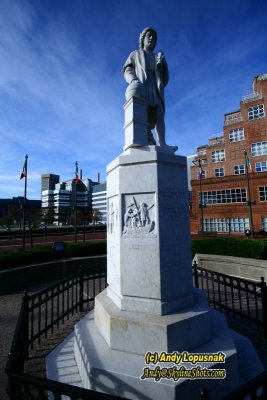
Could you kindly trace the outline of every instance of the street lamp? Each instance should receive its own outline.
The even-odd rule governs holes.
[[[252,206],[255,205],[256,205],[256,201],[252,200],[251,199],[250,189],[250,185],[248,169],[249,167],[252,172],[252,168],[251,163],[247,154],[247,152],[245,149],[244,154],[245,158],[246,174],[247,185],[248,193],[248,200],[246,203],[249,208],[249,215],[251,231],[251,236],[253,240],[254,236],[254,232],[253,219]]]
[[[198,161],[193,161],[193,164],[199,166],[198,177],[199,175],[200,189],[200,198],[199,207],[201,211],[201,231],[202,239],[204,239],[204,213],[203,208],[206,208],[206,205],[204,201],[203,200],[202,181],[203,173],[202,164],[202,160],[200,159],[196,160]]]

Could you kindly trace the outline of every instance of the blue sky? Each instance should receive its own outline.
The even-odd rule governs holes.
[[[123,122],[126,84],[121,73],[122,67],[130,51],[138,48],[139,33],[147,26],[155,28],[159,34],[156,50],[164,50],[170,71],[170,81],[165,91],[167,143],[179,146],[178,154],[189,155],[195,152],[197,146],[207,143],[209,137],[222,132],[224,113],[238,110],[241,97],[252,90],[252,80],[254,76],[267,72],[267,4],[266,0],[73,0],[0,0],[0,198],[22,196],[24,192],[24,181],[19,180],[26,152],[28,156],[28,198],[40,199],[41,173],[58,173],[63,181],[74,177],[76,159],[85,176],[95,180],[99,171],[101,180],[105,180],[106,165],[122,152],[124,143]]]

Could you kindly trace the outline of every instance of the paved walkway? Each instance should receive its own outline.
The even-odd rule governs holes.
[[[21,303],[23,293],[18,293],[10,295],[0,296],[0,399],[3,400],[9,399],[8,398],[5,392],[7,381],[6,376],[4,372],[5,367],[8,357],[8,353],[11,347],[11,343],[13,336]]]
[[[0,400],[8,400],[8,397],[5,392],[7,381],[4,370],[7,359],[7,355],[9,351],[15,327],[23,293],[17,293],[10,295],[0,296],[0,365]],[[46,339],[41,342],[41,346],[37,346],[30,354],[30,359],[26,366],[26,371],[41,376],[45,376],[45,356],[62,341],[68,334],[72,332],[74,324],[82,318],[87,312],[82,313],[78,313]],[[264,367],[267,371],[267,339],[264,339],[263,335],[256,330],[248,327],[247,325],[230,318],[228,319],[230,327],[245,336],[249,337],[256,349]],[[31,292],[37,291],[33,289]]]

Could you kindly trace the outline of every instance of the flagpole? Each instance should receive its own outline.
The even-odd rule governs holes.
[[[248,194],[248,199],[247,204],[249,208],[249,215],[251,231],[251,236],[253,240],[254,236],[254,232],[253,219],[252,206],[256,204],[256,202],[255,201],[251,201],[250,188],[249,176],[248,171],[248,158],[247,153],[248,152],[244,151],[245,159],[246,175]]]
[[[202,176],[200,176],[200,202],[199,206],[201,209],[201,229],[202,239],[204,239],[204,216],[203,207],[204,209],[203,200],[202,183]]]
[[[202,160],[200,159],[197,160],[199,161],[193,161],[193,164],[196,165],[198,164],[199,168],[199,172],[200,190],[200,198],[199,207],[201,210],[201,234],[203,240],[204,238],[204,212],[203,208],[207,206],[204,204],[203,203],[203,199],[202,182],[202,176],[203,172],[202,165]]]
[[[202,160],[200,159],[198,160],[199,166],[199,171],[200,189],[200,202],[199,206],[201,210],[201,229],[202,239],[204,239],[204,213],[203,208],[206,206],[203,204],[203,200],[202,183],[203,172],[202,165]]]
[[[28,176],[27,169],[28,156],[26,153],[25,160],[25,169],[26,173],[25,178],[24,193],[24,197],[23,214],[23,224],[22,241],[22,247],[24,251],[25,249],[25,237],[26,219],[26,212],[27,194],[27,174]]]
[[[74,224],[74,228],[75,244],[77,241],[77,178],[78,164],[76,160],[75,179],[75,204],[74,209],[75,207],[75,211],[74,220],[75,218]]]

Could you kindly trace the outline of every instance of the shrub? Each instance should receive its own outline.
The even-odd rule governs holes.
[[[239,257],[259,259],[267,259],[267,240],[265,239],[261,240],[237,238],[231,237],[224,237],[220,238],[216,238],[196,239],[192,240],[192,252],[193,258],[196,253],[222,255]]]
[[[42,246],[23,250],[21,249],[17,251],[6,251],[0,252],[0,269],[30,264],[43,262],[53,260],[58,258],[58,254],[53,251],[52,246]],[[96,241],[92,241],[81,243],[65,243],[65,251],[63,257],[78,257],[98,255],[106,254],[106,240],[100,240]]]
[[[0,267],[1,269],[27,264],[44,261],[48,261],[54,259],[55,255],[50,246],[45,246],[43,247],[37,247],[26,250],[22,250],[7,252],[9,251],[0,252]]]
[[[72,257],[100,255],[106,254],[107,250],[106,245],[106,240],[98,240],[96,241],[90,241],[82,243],[66,243],[65,246],[65,256],[68,257]]]

